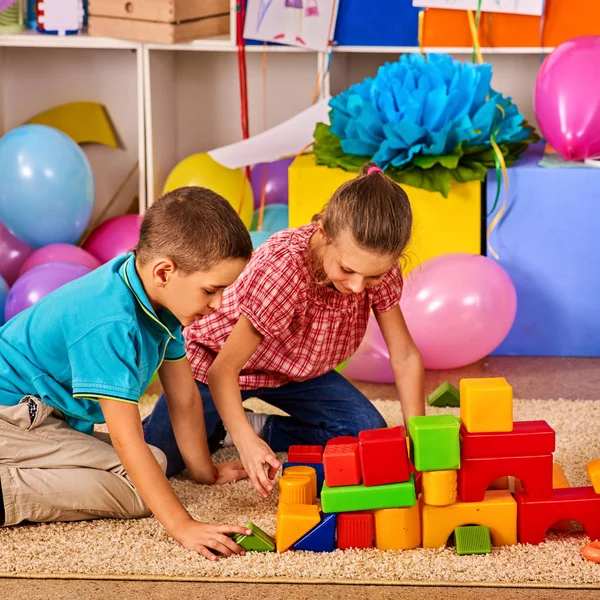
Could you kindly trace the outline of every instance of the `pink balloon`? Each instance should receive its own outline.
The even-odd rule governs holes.
[[[534,93],[535,114],[544,137],[560,155],[569,160],[582,160],[587,158],[600,156],[600,36],[580,36],[572,39],[558,46],[544,61],[538,73]]]
[[[110,219],[99,226],[92,232],[84,244],[84,249],[94,256],[102,263],[106,263],[117,256],[128,252],[137,244],[139,237],[139,232],[142,220],[141,215],[124,215]]]
[[[0,274],[9,286],[13,284],[19,276],[20,269],[26,259],[34,252],[33,248],[21,241],[11,234],[9,230],[0,222]]]
[[[516,290],[508,274],[494,261],[484,256],[461,253],[453,253],[430,259],[410,273],[406,280],[401,307],[410,332],[423,357],[424,365],[426,369],[452,369],[470,364],[488,355],[502,342],[510,330],[515,319],[517,304]]]
[[[88,267],[92,270],[100,266],[100,262],[86,250],[70,244],[58,243],[45,246],[35,251],[23,264],[20,270],[20,276],[34,267],[44,264],[58,262],[65,262],[79,264]]]

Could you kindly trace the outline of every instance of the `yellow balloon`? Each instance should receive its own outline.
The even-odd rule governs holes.
[[[254,209],[253,193],[250,183],[246,178],[242,169],[230,169],[216,162],[206,153],[199,153],[187,157],[175,166],[169,175],[163,189],[163,194],[181,187],[196,186],[208,188],[224,197],[233,207],[237,212],[242,201],[240,218],[249,229],[252,220]]]

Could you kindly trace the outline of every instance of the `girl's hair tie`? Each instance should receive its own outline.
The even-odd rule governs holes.
[[[372,166],[374,167],[370,167],[367,172],[367,175],[371,175],[373,173],[379,172],[383,172],[382,169],[376,166]]]

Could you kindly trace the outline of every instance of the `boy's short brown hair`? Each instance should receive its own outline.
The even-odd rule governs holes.
[[[150,206],[144,216],[136,249],[136,257],[140,264],[144,264],[158,257],[167,257],[185,274],[208,270],[221,260],[234,259],[250,259],[252,252],[252,243],[247,229],[231,205],[218,194],[206,188],[189,186],[176,189],[164,195]]]

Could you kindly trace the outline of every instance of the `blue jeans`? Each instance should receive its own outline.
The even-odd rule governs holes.
[[[242,400],[256,397],[288,413],[289,417],[271,415],[267,418],[264,431],[264,438],[274,452],[287,451],[292,444],[324,445],[329,439],[340,436],[357,436],[359,431],[387,427],[386,422],[370,401],[346,379],[334,370],[319,377],[302,382],[291,382],[278,387],[242,391]],[[164,394],[159,399],[152,413],[143,421],[144,435],[147,443],[159,448],[165,453],[168,462],[167,477],[173,476],[186,468],[175,439]],[[206,428],[211,452],[217,451],[226,433],[207,385],[196,381],[203,401]]]

